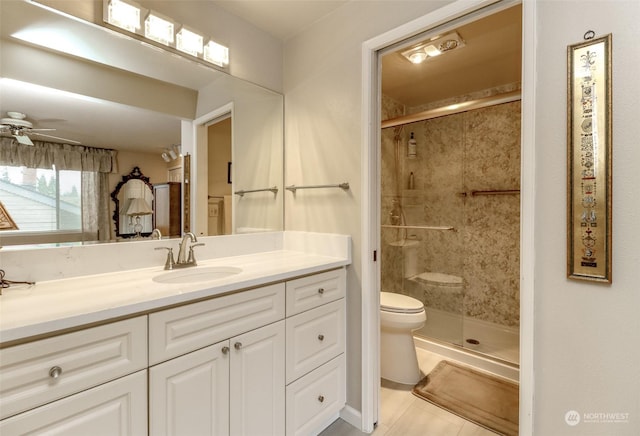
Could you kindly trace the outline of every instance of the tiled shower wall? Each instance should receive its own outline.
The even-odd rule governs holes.
[[[400,199],[405,225],[454,227],[456,231],[382,229],[382,290],[405,293],[423,301],[428,306],[511,327],[519,326],[519,227],[520,195],[471,196],[470,191],[493,190],[518,190],[520,181],[520,102],[518,101],[406,125],[400,128],[384,128],[382,135],[382,224],[390,224],[394,199]],[[464,282],[463,294],[448,291],[440,292],[406,277],[404,256],[413,250],[417,260],[417,272],[435,272],[461,277]],[[383,97],[382,120],[425,109],[424,107],[408,110],[390,99]],[[407,142],[412,131],[417,142],[417,158],[407,159]],[[399,170],[396,177],[395,164],[396,142],[393,135],[399,136]],[[404,246],[396,242],[405,239],[418,241]],[[409,189],[409,178],[412,171],[414,175],[414,189]]]

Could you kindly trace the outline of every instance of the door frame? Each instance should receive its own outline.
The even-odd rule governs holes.
[[[207,128],[210,123],[223,118],[231,117],[232,121],[232,136],[231,141],[232,163],[234,159],[234,104],[231,102],[209,112],[197,118],[192,122],[193,148],[194,159],[192,161],[192,174],[191,199],[192,231],[198,236],[208,236],[208,219],[207,217],[208,209],[208,141]],[[232,229],[235,233],[235,215],[232,211]],[[236,179],[232,176],[232,181]]]
[[[366,432],[372,432],[379,418],[380,366],[379,338],[380,334],[379,311],[380,268],[375,256],[380,250],[379,174],[381,170],[380,155],[380,98],[379,94],[380,72],[378,65],[378,53],[385,48],[423,32],[462,17],[469,17],[469,22],[522,2],[523,37],[522,42],[522,95],[521,166],[520,282],[520,387],[519,434],[524,436],[533,434],[533,406],[534,384],[533,356],[534,348],[534,261],[535,143],[536,1],[514,0],[458,0],[435,11],[364,42],[362,46],[363,117],[362,122],[362,184],[363,190],[361,211],[362,215],[362,322],[361,429]]]

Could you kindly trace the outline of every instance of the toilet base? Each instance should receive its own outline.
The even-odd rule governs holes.
[[[398,383],[410,385],[415,385],[423,376],[419,369],[416,350],[411,331],[394,329],[383,328],[381,331],[380,346],[381,355],[380,359],[381,363],[380,372],[381,378]]]

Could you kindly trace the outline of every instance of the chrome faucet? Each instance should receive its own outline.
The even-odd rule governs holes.
[[[154,228],[151,234],[151,239],[156,239],[160,240],[162,239],[162,235],[159,229],[158,228]]]
[[[167,259],[164,268],[166,270],[171,270],[175,268],[183,268],[197,265],[194,254],[193,247],[206,245],[203,243],[196,243],[189,245],[189,241],[193,242],[197,242],[196,236],[191,232],[185,232],[179,245],[179,251],[177,260],[174,261],[173,256],[173,249],[170,247],[156,247],[155,250],[159,250],[164,249],[168,250]],[[188,257],[187,254],[187,245],[188,247]]]
[[[186,232],[183,236],[179,246],[179,251],[177,260],[175,264],[186,264],[187,262],[186,254],[186,250],[188,243],[188,238],[193,242],[197,242],[197,237],[191,232]]]

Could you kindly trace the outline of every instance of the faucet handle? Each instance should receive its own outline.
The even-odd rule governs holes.
[[[164,268],[166,270],[170,270],[174,268],[175,263],[173,255],[173,251],[172,247],[156,247],[155,250],[159,250],[164,249],[168,250],[168,252],[166,262]]]
[[[195,265],[196,263],[193,249],[194,247],[203,246],[206,244],[202,243],[195,243],[197,244],[193,244],[189,247],[189,251],[187,263],[191,263]]]

